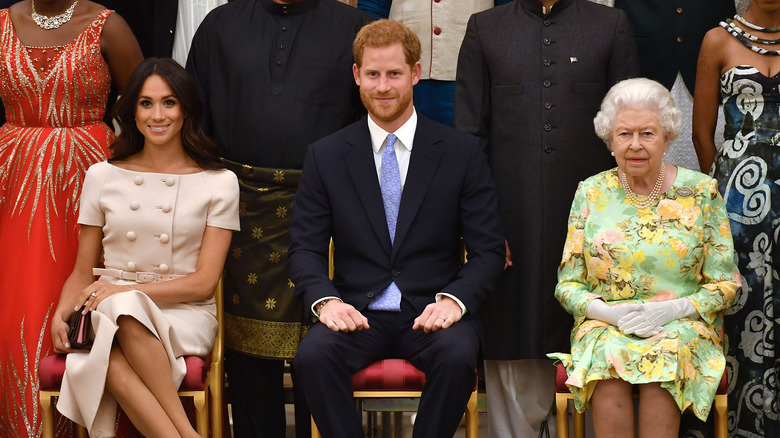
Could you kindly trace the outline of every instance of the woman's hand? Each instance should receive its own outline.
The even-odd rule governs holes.
[[[60,312],[55,313],[52,319],[51,328],[53,344],[53,348],[56,353],[69,353],[79,351],[89,351],[86,349],[79,350],[71,348],[70,342],[68,336],[70,329],[68,321],[74,312],[68,312],[67,309],[64,313]]]
[[[66,353],[70,352],[70,344],[68,338],[69,327],[66,320],[64,320],[60,312],[55,312],[51,324],[51,328],[54,351],[58,353]]]
[[[691,301],[686,298],[681,298],[667,301],[655,302],[650,302],[642,304],[641,310],[636,311],[629,314],[620,319],[618,326],[625,334],[635,334],[641,337],[649,337],[661,332],[664,325],[672,321],[682,318],[698,318],[699,315]]]
[[[617,327],[620,319],[633,312],[641,310],[641,304],[621,304],[609,305],[600,299],[594,299],[589,305],[587,309],[587,318],[595,320],[599,320],[610,324]]]
[[[77,301],[74,311],[77,311],[82,305],[85,306],[82,315],[96,309],[101,302],[108,297],[117,293],[133,290],[130,285],[118,285],[99,281],[95,281],[82,291]]]

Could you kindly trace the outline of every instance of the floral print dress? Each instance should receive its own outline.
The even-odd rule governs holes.
[[[580,412],[585,410],[598,380],[619,379],[635,384],[658,382],[670,392],[681,411],[690,408],[695,415],[704,420],[708,415],[725,366],[721,335],[723,310],[729,307],[739,287],[740,279],[735,263],[729,223],[723,203],[717,190],[717,181],[697,172],[680,168],[674,185],[660,197],[657,207],[638,209],[628,202],[615,169],[600,173],[579,184],[570,213],[567,238],[559,271],[555,295],[564,308],[574,316],[575,322],[571,335],[571,354],[556,353],[548,356],[563,361],[569,375],[567,385],[575,396],[575,405]],[[677,298],[689,298],[702,318],[676,320],[664,325],[661,333],[649,338],[627,335],[608,323],[586,318],[587,307],[593,299],[602,299],[608,304],[672,300]]]

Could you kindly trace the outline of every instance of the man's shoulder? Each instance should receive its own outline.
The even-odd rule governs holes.
[[[351,144],[361,139],[366,137],[370,138],[368,129],[366,116],[363,116],[361,119],[335,132],[320,139],[312,144],[311,147],[316,150],[324,148],[329,148],[341,144]]]
[[[348,5],[337,0],[318,0],[316,7],[311,12],[317,15],[321,22],[328,24],[329,29],[336,30],[343,30],[347,34],[352,35],[357,32],[360,28],[372,21],[373,17],[369,14],[355,7]]]
[[[447,144],[448,147],[458,145],[466,147],[470,147],[479,143],[476,137],[468,133],[432,120],[418,113],[418,123],[415,138],[415,142],[419,139],[429,139],[432,141],[441,141]]]
[[[619,16],[624,15],[624,12],[620,9],[593,2],[589,0],[573,0],[573,3],[569,9],[571,9],[571,13],[577,17],[585,17],[589,19],[604,20],[608,22],[613,22],[617,20]]]
[[[499,5],[473,14],[473,18],[478,21],[490,23],[498,21],[509,20],[516,20],[516,2],[513,1],[508,3]]]

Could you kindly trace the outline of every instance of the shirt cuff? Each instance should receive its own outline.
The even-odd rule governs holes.
[[[436,294],[436,302],[440,302],[443,297],[448,297],[452,299],[458,304],[461,309],[461,316],[465,315],[465,314],[467,310],[464,304],[456,297],[448,293],[441,292]]]
[[[314,302],[311,307],[311,312],[319,321],[319,314],[315,312],[315,309],[318,303],[319,303],[326,300],[335,299],[343,302],[341,299],[335,296],[326,296]]]

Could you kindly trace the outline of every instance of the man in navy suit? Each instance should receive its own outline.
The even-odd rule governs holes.
[[[293,364],[316,424],[325,438],[362,438],[361,418],[353,405],[350,375],[375,361],[386,358],[405,358],[427,374],[414,433],[415,438],[453,437],[474,384],[481,333],[477,312],[485,296],[493,289],[504,266],[504,245],[493,181],[483,152],[477,139],[416,114],[412,101],[412,88],[421,75],[419,39],[406,26],[391,20],[380,20],[364,27],[355,38],[353,74],[369,116],[309,146],[294,206],[287,265],[298,294],[317,321],[302,341]],[[335,248],[335,275],[332,281],[328,278],[328,245],[332,236]],[[468,263],[460,266],[461,236],[468,252]]]

